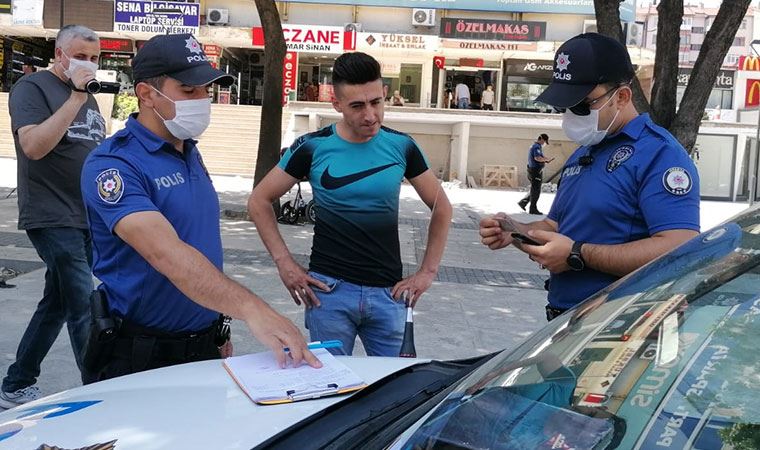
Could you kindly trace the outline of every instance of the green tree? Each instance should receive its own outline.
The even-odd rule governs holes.
[[[712,25],[705,37],[681,102],[676,112],[676,100],[678,69],[678,54],[684,5],[683,0],[661,0],[657,6],[658,16],[654,81],[650,103],[644,96],[637,79],[634,83],[634,101],[639,112],[650,112],[654,121],[669,130],[690,153],[693,149],[703,114],[713,86],[723,61],[746,14],[752,0],[724,0]],[[594,0],[598,32],[624,42],[623,31],[619,13],[620,0]]]

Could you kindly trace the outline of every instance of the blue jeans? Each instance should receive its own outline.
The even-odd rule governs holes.
[[[323,282],[331,289],[327,293],[312,287],[321,303],[320,307],[305,309],[305,325],[309,329],[311,341],[340,340],[343,344],[343,348],[329,349],[331,353],[338,355],[352,355],[355,339],[359,335],[368,356],[386,356],[399,357],[403,337],[406,315],[404,303],[393,300],[390,288],[362,286],[315,272],[308,272],[311,276]]]
[[[458,102],[458,109],[469,109],[470,100],[466,98],[460,98]]]
[[[27,234],[38,254],[47,266],[43,296],[34,313],[19,344],[15,362],[9,367],[8,372],[2,383],[2,391],[11,392],[33,385],[40,374],[40,364],[57,338],[65,321],[74,354],[84,382],[85,378],[81,358],[87,339],[90,323],[89,297],[93,287],[91,268],[91,238],[88,230],[68,227],[59,227],[27,230]]]

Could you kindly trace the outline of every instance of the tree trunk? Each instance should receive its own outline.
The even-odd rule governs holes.
[[[670,128],[676,115],[677,87],[679,68],[680,27],[683,20],[683,0],[664,0],[657,5],[658,17],[654,74],[654,82],[651,97],[651,103],[652,119],[657,123],[665,128]]]
[[[752,0],[724,0],[710,29],[706,35],[693,69],[677,114],[673,123],[669,130],[691,154],[693,149],[705,107],[723,61],[731,45]]]
[[[625,38],[619,15],[619,0],[594,0],[595,12],[597,24],[597,29],[600,34],[614,38],[625,45]],[[632,84],[633,98],[634,104],[639,112],[648,112],[650,108],[637,77],[635,77]]]
[[[265,39],[264,62],[263,97],[260,127],[258,152],[254,176],[254,188],[264,177],[278,163],[281,144],[282,124],[283,78],[282,72],[283,62],[287,49],[283,33],[279,13],[274,0],[254,0],[262,25]]]

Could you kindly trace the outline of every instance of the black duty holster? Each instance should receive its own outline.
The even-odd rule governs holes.
[[[118,319],[111,315],[107,300],[103,292],[97,289],[92,292],[90,297],[91,319],[91,325],[89,334],[83,357],[83,364],[86,369],[93,373],[99,372],[108,362],[114,347],[115,339],[118,333],[119,323]]]

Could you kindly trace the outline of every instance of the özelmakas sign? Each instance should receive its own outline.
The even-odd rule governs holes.
[[[539,41],[544,40],[546,32],[546,22],[516,21],[475,19],[441,18],[440,37],[445,38],[480,40],[511,41]]]
[[[122,0],[116,0],[114,6],[114,31],[160,34],[166,33],[168,27],[171,27],[171,32],[177,34],[186,33],[197,34],[200,20],[200,5],[196,3],[191,3],[156,1]],[[156,8],[167,9],[179,9],[182,14],[153,13]]]

